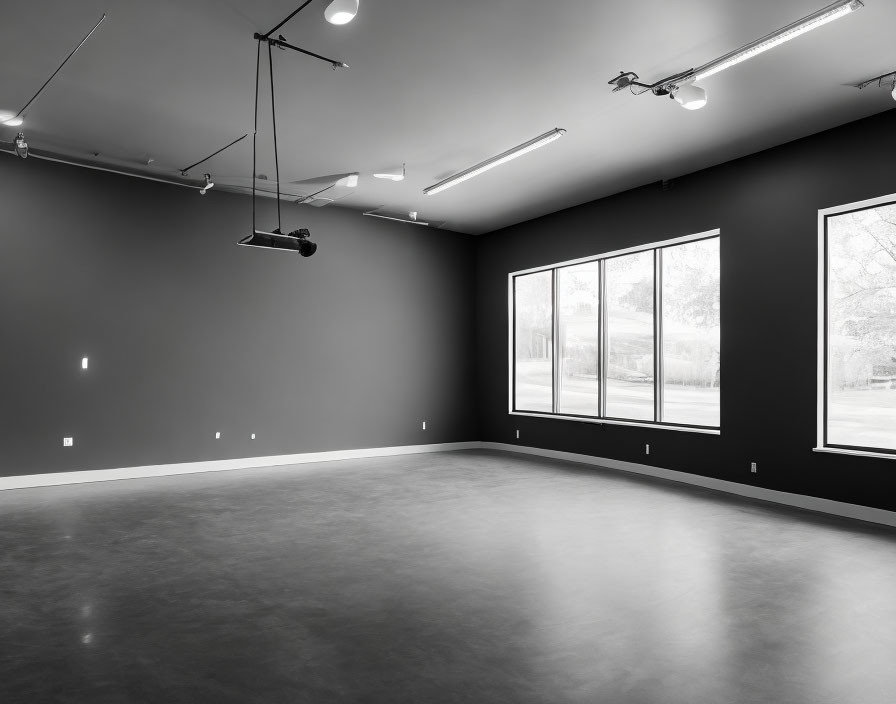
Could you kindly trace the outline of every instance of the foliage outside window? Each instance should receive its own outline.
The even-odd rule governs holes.
[[[821,444],[826,447],[890,453],[896,452],[896,201],[893,197],[872,207],[846,206],[823,217],[824,317]]]
[[[720,295],[719,236],[715,235],[647,246],[633,251],[511,275],[512,333],[511,412],[713,429],[719,427],[720,385]]]

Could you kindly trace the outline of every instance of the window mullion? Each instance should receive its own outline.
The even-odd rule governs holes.
[[[606,287],[606,259],[600,259],[598,270],[598,288],[599,292],[598,303],[599,314],[598,319],[598,387],[599,393],[598,416],[602,418],[606,416],[606,402],[608,349],[607,348],[608,339],[607,322]]]
[[[663,418],[664,385],[663,350],[662,282],[663,250],[659,247],[655,250],[654,265],[654,393],[655,405],[655,422],[662,422]]]
[[[560,406],[561,380],[562,376],[561,371],[562,356],[560,347],[559,330],[559,311],[558,307],[559,295],[559,274],[557,269],[553,269],[552,272],[552,413],[559,413]]]

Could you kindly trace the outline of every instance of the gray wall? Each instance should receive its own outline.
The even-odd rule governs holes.
[[[474,243],[470,236],[371,219],[343,209],[284,205],[284,230],[308,226],[320,250],[311,258],[235,246],[251,228],[250,198],[214,190],[204,197],[188,189],[0,154],[0,390],[0,476],[368,447],[472,440],[478,437],[473,397]],[[275,227],[275,201],[261,198],[259,226]],[[82,355],[91,359],[88,372],[79,370]],[[63,448],[63,436],[74,436],[74,447]]]
[[[896,109],[885,113],[678,179],[671,190],[663,191],[658,183],[573,208],[486,235],[477,240],[478,394],[481,440],[522,444],[635,462],[801,494],[896,510],[896,460],[812,453],[816,440],[817,270],[817,210],[896,192]],[[508,358],[507,273],[709,230],[721,227],[721,352],[723,375],[721,398],[721,437],[638,427],[604,426],[565,420],[510,416],[507,409]],[[750,461],[758,462],[759,474],[749,473]],[[650,457],[644,455],[645,443],[650,443]]]

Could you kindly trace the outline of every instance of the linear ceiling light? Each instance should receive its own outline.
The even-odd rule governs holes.
[[[408,218],[401,217],[397,215],[388,214],[384,212],[382,213],[377,212],[378,208],[370,211],[365,211],[363,215],[417,225],[429,226],[429,222],[422,221],[417,219],[418,215],[417,211],[410,211],[408,214]]]
[[[697,109],[706,104],[705,91],[693,84],[740,63],[816,28],[847,15],[864,6],[862,0],[838,0],[838,1],[740,48],[711,61],[699,67],[666,77],[652,84],[639,83],[639,76],[633,72],[623,72],[608,82],[615,92],[628,88],[632,93],[638,95],[649,91],[658,96],[669,95],[687,109]],[[694,92],[679,95],[688,85],[703,92],[702,99],[694,97]]]
[[[554,141],[566,133],[566,129],[556,128],[535,138],[451,176],[438,183],[428,187],[423,190],[424,195],[433,195],[476,176],[497,166],[505,163]]]
[[[863,3],[859,0],[841,0],[806,17],[776,31],[737,50],[703,65],[695,70],[694,80],[699,81],[742,62],[841,17],[845,16],[862,7]]]

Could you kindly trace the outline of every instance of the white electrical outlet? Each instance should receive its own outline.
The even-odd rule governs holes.
[[[83,357],[81,361],[81,368],[82,370],[86,370],[88,369],[89,361],[87,357]]]
[[[215,435],[215,439],[220,439],[221,436],[221,432],[216,432]]]
[[[645,454],[648,455],[650,454],[650,446],[651,445],[647,444],[645,446]]]
[[[69,447],[73,446],[73,438],[71,437],[64,437],[63,442],[64,447]]]
[[[751,462],[751,464],[750,469],[751,473],[757,473],[758,471],[756,462]]]
[[[251,439],[254,440],[256,439],[256,434],[254,433],[251,434]]]
[[[422,429],[425,430],[426,430],[426,421],[423,421],[422,424]]]
[[[519,439],[520,437],[520,432],[518,428],[516,431],[516,439]]]

